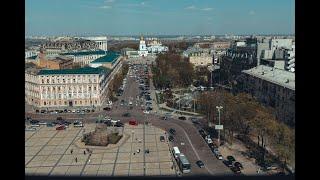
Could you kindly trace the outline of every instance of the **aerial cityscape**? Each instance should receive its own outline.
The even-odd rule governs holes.
[[[290,0],[277,1],[265,0],[258,1],[218,0],[188,0],[184,1],[154,0],[75,0],[71,1],[55,0],[27,0],[26,5],[25,44],[25,176],[102,176],[131,177],[142,176],[183,177],[203,175],[208,176],[282,176],[295,174],[295,66],[294,1]]]

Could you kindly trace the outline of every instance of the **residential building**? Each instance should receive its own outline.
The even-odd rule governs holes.
[[[293,127],[295,126],[295,74],[291,72],[263,65],[258,66],[247,70],[242,70],[243,76],[242,81],[239,81],[238,84],[239,91],[243,91],[251,94],[258,99],[257,100],[265,105],[272,107],[275,111],[275,115],[277,119],[284,122],[289,125]]]
[[[25,99],[27,103],[31,105],[36,109],[62,109],[69,108],[100,107],[105,99],[106,98],[107,82],[107,78],[111,70],[101,67],[97,68],[87,67],[76,69],[50,70],[32,69],[26,69],[25,74]]]

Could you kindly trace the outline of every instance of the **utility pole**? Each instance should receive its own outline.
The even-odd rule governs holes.
[[[216,106],[217,109],[219,114],[219,127],[220,125],[220,110],[224,107],[220,106]],[[218,146],[220,146],[220,127],[218,130]]]

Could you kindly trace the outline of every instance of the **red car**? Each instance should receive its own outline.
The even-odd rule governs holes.
[[[67,128],[63,125],[59,126],[55,129],[58,130],[65,130]]]
[[[138,125],[138,122],[135,120],[130,120],[129,123],[129,125]]]

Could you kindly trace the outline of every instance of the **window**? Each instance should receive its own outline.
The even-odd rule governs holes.
[[[77,101],[74,101],[75,104],[77,104]]]
[[[56,101],[54,101],[54,105],[56,105]]]
[[[94,87],[94,92],[96,89],[96,87]]]
[[[54,79],[52,79],[52,83],[54,83]]]
[[[68,102],[64,101],[64,105],[67,105],[67,103]]]
[[[65,79],[63,79],[63,83],[65,83]]]
[[[73,79],[73,83],[77,82],[76,81],[76,79]]]
[[[46,105],[46,102],[44,100],[44,105]]]
[[[49,83],[49,79],[47,79],[47,83]]]
[[[42,84],[44,84],[44,79],[42,79]]]

